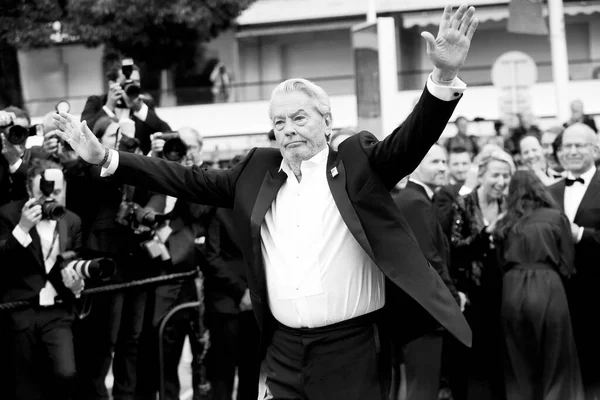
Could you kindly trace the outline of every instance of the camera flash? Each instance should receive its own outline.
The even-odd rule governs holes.
[[[63,174],[61,170],[59,169],[46,169],[44,173],[44,179],[48,181],[55,181],[60,180],[63,178]]]

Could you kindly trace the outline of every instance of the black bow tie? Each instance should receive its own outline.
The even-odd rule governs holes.
[[[566,186],[571,186],[576,182],[580,182],[578,183],[584,184],[584,182],[583,178],[579,177],[574,179],[566,178],[565,177],[565,182]]]

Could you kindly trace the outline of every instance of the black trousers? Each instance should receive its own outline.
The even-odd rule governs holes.
[[[252,311],[246,311],[238,314],[210,313],[207,320],[210,329],[211,347],[209,348],[207,369],[212,387],[212,400],[232,400],[236,367],[238,372],[237,400],[256,400],[258,395],[258,384],[260,372],[260,361],[258,357],[258,349],[260,337],[260,332],[256,320]]]
[[[72,326],[74,315],[71,307],[64,305],[57,305],[48,307],[35,307],[13,316],[18,318],[19,314],[30,323],[22,329],[13,329],[9,326],[5,333],[4,338],[10,350],[10,359],[2,362],[8,363],[9,377],[9,393],[3,392],[2,398],[18,400],[59,399],[70,400],[72,395],[76,371],[74,354]]]
[[[437,400],[438,396],[442,361],[443,332],[434,332],[418,338],[408,343],[404,349],[404,360],[406,371],[407,400]]]
[[[130,400],[134,398],[134,393],[137,381],[137,370],[138,344],[141,333],[146,299],[146,290],[144,287],[92,295],[92,307],[89,315],[75,324],[75,336],[76,356],[78,369],[77,394],[77,400],[107,400],[109,397],[105,381],[112,362],[114,381],[112,396],[115,400]]]
[[[259,398],[283,400],[303,399],[308,400],[389,400],[391,367],[390,344],[388,336],[379,321],[381,313],[375,312],[349,320],[319,328],[293,329],[280,324],[274,333],[262,367],[266,380],[266,393]]]

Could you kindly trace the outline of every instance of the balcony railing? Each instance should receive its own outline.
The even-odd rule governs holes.
[[[280,81],[259,81],[255,82],[233,82],[230,87],[228,102],[243,102],[268,100],[273,89]],[[180,106],[187,105],[209,104],[215,102],[210,87],[185,87],[172,90],[165,93],[171,97],[173,103]],[[306,77],[320,86],[331,96],[344,95],[353,95],[355,91],[355,80],[354,75],[334,75],[325,77]],[[65,98],[55,98],[51,97],[26,100],[26,106],[32,116],[40,116],[53,109],[56,103],[61,100],[66,100],[71,104],[73,113],[80,113],[85,103],[87,96],[72,96]],[[574,81],[593,79],[600,79],[600,60],[574,60],[569,63],[569,69],[570,79]],[[461,68],[460,77],[471,86],[486,86],[491,85],[491,65],[473,66]],[[402,71],[398,73],[398,82],[399,90],[421,90],[431,70],[425,70]],[[537,64],[538,70],[538,82],[550,82],[552,78],[552,66],[550,62],[541,62]],[[159,91],[149,91],[159,106],[161,96]]]

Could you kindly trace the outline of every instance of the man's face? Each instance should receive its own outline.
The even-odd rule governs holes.
[[[541,145],[539,141],[533,137],[529,136],[520,141],[520,152],[523,162],[528,165],[539,165],[544,162],[545,159],[543,150]]]
[[[182,141],[186,144],[187,148],[187,154],[183,162],[185,166],[199,165],[202,161],[202,144],[199,140],[198,135],[194,132],[188,131],[183,129],[179,131],[179,136]]]
[[[457,182],[465,182],[467,173],[471,165],[471,155],[467,152],[462,152],[460,153],[450,153],[449,157],[448,168],[451,177]]]
[[[447,170],[447,156],[445,151],[441,146],[434,145],[427,154],[422,161],[414,175],[416,179],[426,184],[436,187],[444,185],[445,181],[445,177]]]
[[[553,159],[553,149],[552,145],[557,136],[557,134],[550,132],[544,132],[541,137],[541,144],[543,151],[544,155],[548,161]]]
[[[64,204],[64,187],[65,185],[63,172],[59,170],[45,170],[47,171],[51,171],[51,177],[54,184],[54,189],[49,198],[54,200],[61,204]],[[30,192],[31,197],[37,199],[41,197],[45,197],[40,188],[41,175],[36,175],[31,181],[31,194]],[[50,178],[47,173],[46,177]]]
[[[326,133],[331,127],[331,118],[321,115],[316,109],[316,101],[302,92],[280,93],[274,97],[271,104],[271,115],[274,131],[282,156],[290,163],[298,163],[309,159],[327,147]]]
[[[585,126],[573,126],[566,129],[563,135],[563,139],[561,147],[561,161],[564,162],[564,168],[576,174],[580,174],[585,172],[594,165],[595,155],[595,136],[591,130],[585,129]]]

